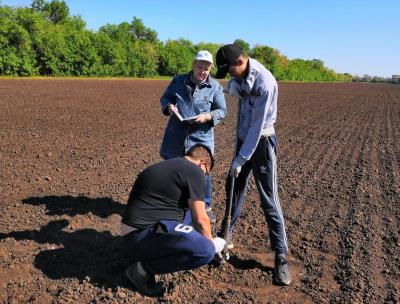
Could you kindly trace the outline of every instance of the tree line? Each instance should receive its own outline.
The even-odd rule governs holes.
[[[33,0],[30,7],[16,8],[0,4],[0,75],[27,76],[41,75],[50,76],[107,76],[140,77],[169,76],[188,72],[191,68],[193,57],[198,50],[205,49],[211,52],[214,56],[221,44],[203,42],[195,44],[188,40],[183,38],[175,40],[160,41],[156,31],[144,25],[140,18],[134,17],[131,22],[123,22],[119,24],[107,24],[100,27],[97,31],[87,30],[85,21],[79,16],[71,16],[68,7],[64,1],[56,0],[49,2],[42,0]],[[256,59],[266,66],[279,80],[308,81],[351,81],[351,74],[339,74],[324,66],[323,62],[317,59],[309,60],[297,59],[289,60],[276,49],[263,45],[255,45],[252,49],[247,42],[241,39],[237,39],[233,42],[238,45],[251,57]]]

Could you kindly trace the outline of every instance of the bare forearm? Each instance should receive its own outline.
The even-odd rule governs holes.
[[[203,201],[199,200],[189,200],[188,202],[191,213],[192,221],[193,225],[197,232],[198,232],[207,238],[207,239],[212,240],[211,228],[210,221],[204,207],[205,205]]]
[[[211,240],[212,240],[211,227],[210,223],[205,221],[201,222],[195,223],[193,223],[196,230],[197,231],[208,239]]]

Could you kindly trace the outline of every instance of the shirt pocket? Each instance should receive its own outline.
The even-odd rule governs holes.
[[[249,95],[248,100],[250,106],[253,107],[256,99],[258,97],[256,96]]]
[[[195,100],[194,101],[194,106],[196,114],[204,113],[207,112],[211,112],[212,98],[212,96],[204,95],[200,95],[202,96],[196,96]]]

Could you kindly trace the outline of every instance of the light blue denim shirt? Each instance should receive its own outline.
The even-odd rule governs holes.
[[[272,73],[265,68],[261,63],[249,57],[249,72],[246,78],[241,80],[234,78],[229,82],[237,81],[240,98],[240,102],[238,116],[238,120],[237,137],[243,141],[239,152],[237,150],[237,161],[242,165],[251,158],[259,142],[261,136],[265,135],[269,136],[275,134],[274,125],[276,121],[277,113],[278,87],[277,83]]]
[[[175,104],[183,118],[191,117],[203,113],[210,113],[213,120],[202,124],[185,122],[180,121],[175,115],[171,115],[165,131],[160,150],[160,156],[164,159],[168,159],[181,156],[194,145],[200,143],[206,145],[214,153],[214,132],[213,127],[223,120],[226,114],[227,110],[222,86],[215,80],[210,77],[202,84],[196,85],[192,90],[190,79],[190,74],[176,76],[167,87],[160,100],[161,110],[164,115],[169,115],[166,109],[169,103]]]

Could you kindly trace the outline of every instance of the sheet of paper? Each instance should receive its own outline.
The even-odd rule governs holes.
[[[176,108],[173,112],[174,112],[174,113],[180,121],[189,121],[193,120],[197,118],[197,116],[187,117],[189,118],[183,118],[180,114]]]

